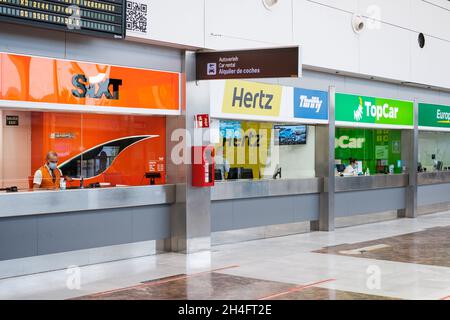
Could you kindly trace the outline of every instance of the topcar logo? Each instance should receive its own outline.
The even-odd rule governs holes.
[[[363,104],[361,96],[359,99],[360,103],[356,110],[354,112],[354,120],[359,122],[360,121],[362,120],[363,116]]]
[[[354,120],[358,122],[362,120],[365,113],[365,117],[375,119],[375,121],[390,120],[397,120],[399,113],[399,107],[391,107],[387,102],[382,105],[378,105],[374,104],[370,101],[365,101],[359,96],[359,104],[358,108],[354,112]]]

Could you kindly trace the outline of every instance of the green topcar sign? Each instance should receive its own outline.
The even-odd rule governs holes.
[[[424,127],[445,128],[450,129],[450,106],[445,106],[429,104],[419,104],[419,126]]]
[[[413,102],[362,96],[343,94],[336,94],[336,122],[342,122],[354,124],[351,126],[368,127],[387,127],[413,127],[414,121],[414,106]]]

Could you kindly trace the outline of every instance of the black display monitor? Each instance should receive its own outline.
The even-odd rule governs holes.
[[[273,128],[278,131],[279,145],[303,145],[307,143],[307,125],[278,125]]]

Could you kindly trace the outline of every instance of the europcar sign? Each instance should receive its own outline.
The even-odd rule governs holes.
[[[422,129],[429,129],[441,131],[450,131],[450,106],[446,106],[430,104],[419,104],[419,127]]]
[[[413,102],[388,99],[344,94],[336,94],[336,123],[339,125],[347,125],[361,127],[387,127],[412,128],[414,123],[414,106]]]

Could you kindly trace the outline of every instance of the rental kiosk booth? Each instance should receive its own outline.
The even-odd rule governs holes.
[[[336,168],[335,193],[335,216],[340,217],[379,212],[405,210],[409,183],[409,171],[412,163],[411,154],[411,142],[414,126],[414,102],[336,93],[335,113],[336,125],[335,144],[335,162]],[[351,170],[346,169],[350,165],[353,161]]]
[[[216,182],[211,191],[211,232],[226,231],[319,220],[320,194],[323,189],[323,180],[316,170],[316,129],[328,126],[328,92],[312,90],[263,83],[231,80],[218,80],[210,83],[210,102],[212,122],[212,142],[216,151]]]
[[[0,53],[0,141],[1,145],[0,186],[0,277],[5,277],[60,268],[72,264],[80,265],[155,253],[148,242],[170,237],[170,206],[175,200],[175,185],[166,184],[166,118],[180,114],[181,88],[181,74],[177,73],[61,59]],[[51,171],[46,155],[53,150],[58,156],[57,168]],[[49,187],[43,187],[42,179],[52,180]],[[46,257],[29,263],[28,257]]]
[[[449,106],[420,103],[418,123],[419,127],[418,160],[418,176],[417,180],[418,188],[418,195],[417,200],[419,213],[423,213],[442,210],[448,210],[450,201],[450,110]]]

